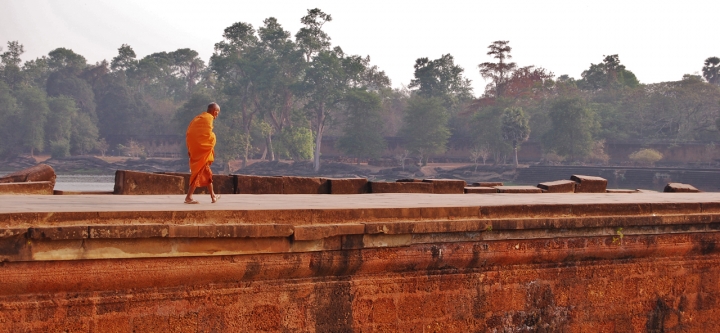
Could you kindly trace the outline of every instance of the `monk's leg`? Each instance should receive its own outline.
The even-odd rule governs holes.
[[[193,201],[192,196],[196,188],[197,187],[191,184],[189,187],[188,192],[185,199],[185,202],[189,202]]]
[[[210,192],[211,199],[213,203],[217,201],[217,197],[218,197],[214,192],[213,188],[213,184],[211,183],[209,183],[207,187],[209,192]]]

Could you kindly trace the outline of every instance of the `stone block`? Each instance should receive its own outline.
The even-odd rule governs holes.
[[[235,189],[236,183],[235,176],[229,175],[213,175],[213,189],[216,194],[233,194],[237,191]]]
[[[572,175],[570,180],[574,181],[577,183],[575,187],[575,193],[606,193],[607,185],[607,180],[603,178],[594,176],[576,175]]]
[[[292,225],[284,224],[238,224],[234,225],[218,225],[198,226],[198,237],[205,238],[262,238],[287,237],[293,234],[293,229]]]
[[[433,183],[417,182],[370,182],[370,189],[371,193],[433,193]]]
[[[123,170],[117,170],[115,176],[114,194],[131,195],[147,195],[170,194],[185,194],[183,177],[168,175],[142,172]]]
[[[88,227],[89,231],[89,237],[94,239],[103,238],[117,239],[128,238],[142,238],[165,237],[169,237],[169,226],[165,225],[94,225]]]
[[[365,230],[365,224],[330,224],[326,225],[312,225],[294,226],[294,240],[314,240],[337,236],[351,235],[364,234]]]
[[[213,189],[216,194],[235,194],[235,176],[229,175],[213,175]],[[187,193],[189,187],[190,177],[191,173],[167,172],[161,172],[157,174],[161,174],[183,177],[184,183],[184,193]],[[198,187],[194,192],[194,194],[209,194],[207,187]]]
[[[283,194],[330,194],[330,186],[327,178],[302,177],[282,176],[283,186]]]
[[[574,193],[575,191],[576,182],[571,180],[557,180],[559,181],[545,182],[541,183],[536,186],[541,189],[547,193]]]
[[[665,187],[663,192],[691,192],[693,193],[700,192],[698,189],[693,186],[688,184],[678,183],[668,183]]]
[[[404,179],[399,179],[395,181],[398,182],[411,182],[409,183],[416,182],[422,182],[422,180],[421,179],[407,178],[402,178]]]
[[[422,182],[433,184],[433,193],[438,194],[463,194],[465,188],[467,184],[464,180],[450,179],[426,179]]]
[[[497,189],[498,193],[542,193],[542,190],[540,188],[531,186],[496,186],[493,188]]]
[[[465,187],[463,191],[467,194],[473,194],[494,193],[498,193],[497,189],[492,187],[475,186],[473,187]]]
[[[66,226],[64,227],[36,227],[28,229],[28,238],[38,240],[46,239],[55,240],[65,240],[84,239],[88,238],[88,234],[89,228],[86,226]]]
[[[331,194],[360,194],[369,193],[368,180],[364,178],[345,178],[341,179],[328,179],[330,191]]]
[[[235,175],[236,181],[236,185],[235,194],[283,194],[283,177],[256,176],[246,175]]]
[[[470,186],[475,187],[486,187],[503,186],[503,183],[501,182],[475,182]]]
[[[56,179],[56,175],[54,170],[51,166],[44,164],[38,164],[38,165],[25,169],[0,177],[0,183],[7,183],[30,182],[42,182],[46,181],[51,182],[54,186]]]
[[[0,195],[52,195],[53,193],[54,182],[46,181],[40,181],[36,182],[35,181],[31,182],[4,183],[0,183]]]

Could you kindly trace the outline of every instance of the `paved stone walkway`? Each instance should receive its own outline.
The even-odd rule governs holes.
[[[709,192],[707,193],[643,193],[621,194],[459,194],[374,194],[348,195],[223,195],[219,202],[211,204],[209,195],[194,195],[201,204],[193,205],[183,204],[183,195],[145,195],[131,196],[109,195],[65,195],[45,196],[41,195],[13,196],[0,196],[0,213],[65,212],[159,211],[214,211],[259,210],[326,209],[389,208],[449,207],[571,204],[586,205],[590,204],[677,203],[720,202],[720,193]]]

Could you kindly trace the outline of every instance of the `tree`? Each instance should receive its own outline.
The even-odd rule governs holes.
[[[45,137],[48,143],[61,141],[62,140],[68,142],[68,150],[69,148],[69,143],[73,127],[72,121],[77,115],[78,111],[75,102],[72,98],[66,96],[48,97],[48,102],[49,112],[47,117],[47,121],[45,129]]]
[[[330,43],[331,38],[329,36],[322,28],[325,23],[333,21],[331,15],[324,12],[318,8],[309,9],[307,15],[301,18],[301,22],[304,26],[298,32],[295,36],[297,43],[303,51],[307,62],[310,62],[313,57],[318,55],[320,51],[329,49],[331,44]]]
[[[17,99],[22,120],[17,123],[17,132],[20,136],[20,143],[32,156],[36,150],[42,151],[45,146],[45,135],[44,128],[49,110],[45,92],[37,88],[31,87],[25,87],[17,92]]]
[[[8,51],[0,54],[0,76],[12,89],[16,89],[23,82],[23,74],[20,67],[21,60],[20,56],[24,53],[24,46],[17,41],[12,41],[7,43],[8,47]]]
[[[17,122],[19,121],[17,100],[12,94],[9,86],[4,82],[0,80],[0,156],[5,154],[14,152],[18,143],[18,138],[20,134],[16,126]]]
[[[345,96],[345,102],[347,105],[347,118],[345,124],[344,135],[338,140],[338,147],[348,155],[363,158],[378,158],[387,145],[382,135],[382,130],[383,122],[380,114],[381,102],[377,94],[359,89],[353,89]]]
[[[66,96],[72,98],[80,111],[89,116],[95,123],[97,120],[97,115],[95,97],[92,87],[84,80],[73,74],[72,70],[57,70],[49,75],[46,85],[47,94],[52,97]]]
[[[503,111],[502,120],[502,136],[505,141],[512,142],[514,153],[515,168],[518,166],[518,159],[517,154],[518,146],[529,139],[530,129],[528,124],[528,120],[525,116],[522,108],[515,107],[513,108],[507,108]]]
[[[307,100],[305,108],[311,118],[315,136],[315,150],[313,158],[314,170],[318,171],[320,167],[320,154],[323,135],[327,125],[343,108],[346,94],[354,89],[360,89],[369,90],[375,87],[385,88],[389,84],[389,80],[383,72],[377,72],[375,67],[369,64],[371,58],[354,55],[346,55],[341,48],[337,47],[330,51],[322,51],[314,58],[306,70],[302,86]],[[374,72],[378,75],[367,75],[370,71]]]
[[[48,53],[48,65],[52,71],[64,70],[77,75],[87,66],[87,61],[83,56],[76,53],[70,49],[62,48],[58,48]]]
[[[502,117],[504,108],[499,104],[481,108],[475,113],[470,121],[475,146],[485,146],[492,152],[494,163],[497,164],[504,160],[506,156],[512,152],[512,147],[507,141],[503,140],[502,125]]]
[[[720,58],[716,57],[710,57],[705,60],[704,65],[702,69],[702,75],[707,81],[709,83],[717,85],[720,85]]]
[[[442,153],[446,150],[446,146],[450,133],[447,124],[448,116],[442,100],[438,98],[428,98],[418,95],[414,95],[408,102],[401,135],[405,142],[405,146],[415,153],[419,154],[421,161],[423,165],[427,164],[428,157],[432,154]]]
[[[429,98],[435,97],[444,99],[446,108],[455,107],[460,101],[468,99],[472,97],[472,89],[470,85],[471,81],[463,77],[464,68],[455,65],[453,55],[446,54],[435,60],[430,60],[427,58],[422,58],[416,59],[414,77],[409,84],[408,88],[417,88],[417,93],[422,96]]]
[[[227,119],[226,125],[232,130],[241,132],[246,136],[250,134],[253,120],[259,111],[255,106],[255,100],[257,96],[256,80],[260,78],[259,73],[263,68],[259,50],[257,47],[258,41],[255,30],[251,24],[241,22],[237,22],[224,30],[224,40],[215,45],[216,52],[211,58],[211,67],[218,75],[218,79],[224,93],[229,99],[229,106],[224,108]],[[247,166],[247,161],[251,146],[251,142],[247,136],[234,142],[244,143],[243,152],[243,167]],[[239,113],[237,118],[233,113]]]
[[[639,82],[636,77],[631,71],[627,70],[625,66],[620,63],[619,56],[616,54],[614,55],[605,56],[602,63],[596,64],[591,64],[589,69],[584,71],[581,75],[582,79],[578,81],[578,86],[586,90],[615,89],[625,87],[633,88],[638,86]]]
[[[99,148],[104,141],[98,142],[99,132],[98,128],[89,116],[88,114],[78,113],[72,120],[72,128],[70,140],[70,152],[74,154],[84,154],[96,148]]]
[[[570,98],[564,99],[562,98],[555,101],[550,108],[549,115],[551,122],[551,128],[543,137],[543,142],[544,146],[547,151],[553,151],[562,156],[569,156],[571,160],[577,160],[583,158],[589,154],[593,146],[593,133],[597,130],[598,126],[594,113],[580,98]]]
[[[291,34],[280,25],[274,17],[264,20],[263,26],[257,29],[260,40],[258,46],[262,55],[262,63],[259,74],[261,79],[256,82],[256,91],[255,106],[267,122],[273,128],[264,130],[266,147],[271,160],[275,159],[272,141],[273,133],[281,134],[286,126],[291,126],[291,114],[294,109],[300,108],[301,94],[298,89],[306,64],[303,51],[290,38]],[[293,136],[278,135],[279,139]],[[296,146],[287,142],[285,146]]]
[[[506,62],[506,59],[511,59],[512,57],[510,53],[512,49],[509,45],[509,41],[496,41],[487,47],[490,49],[487,54],[498,60],[495,62],[485,62],[478,65],[482,77],[491,80],[486,89],[486,94],[494,96],[496,98],[502,98],[504,95],[504,89],[506,83],[513,71],[517,68],[517,64],[513,62]]]
[[[118,55],[111,60],[110,67],[113,71],[125,71],[130,70],[136,67],[138,62],[136,54],[132,48],[132,47],[127,44],[122,44],[118,51]]]

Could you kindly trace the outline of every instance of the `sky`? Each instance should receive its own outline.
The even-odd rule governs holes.
[[[0,0],[0,43],[6,51],[7,41],[19,41],[25,48],[24,61],[39,57],[58,47],[69,48],[82,55],[91,63],[113,58],[122,44],[130,44],[140,58],[152,53],[187,48],[195,49],[207,63],[213,52],[214,44],[222,40],[222,30],[236,22],[247,22],[258,28],[266,17],[275,17],[293,36],[301,26],[300,19],[310,8],[319,8],[334,18],[324,26],[334,46],[340,46],[348,54],[369,55],[372,63],[387,73],[394,87],[408,85],[413,76],[413,64],[418,57],[436,59],[449,52],[471,81],[476,95],[481,95],[487,82],[479,75],[477,64],[493,60],[486,54],[488,45],[497,40],[509,40],[514,60],[520,66],[532,65],[545,68],[558,76],[564,74],[577,78],[593,63],[600,63],[605,55],[618,54],[622,63],[637,76],[642,84],[680,80],[684,74],[698,74],[706,58],[720,55],[717,15],[720,10],[720,1],[573,0],[437,1],[405,1],[383,0],[343,1],[265,0],[261,1],[225,0]]]

